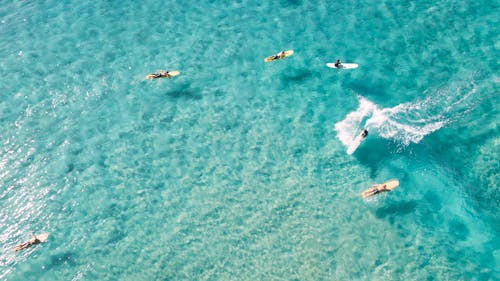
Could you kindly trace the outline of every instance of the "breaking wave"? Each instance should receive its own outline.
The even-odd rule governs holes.
[[[412,102],[403,103],[393,107],[387,108],[382,108],[378,105],[361,96],[358,96],[359,105],[357,109],[347,114],[345,118],[335,124],[335,130],[340,141],[347,147],[352,144],[362,128],[366,128],[371,134],[376,133],[382,138],[394,140],[406,146],[412,143],[418,143],[426,136],[438,130],[453,120],[454,113],[460,114],[464,114],[463,110],[456,111],[458,108],[462,109],[464,103],[470,96],[476,92],[476,87],[472,83],[463,94],[461,90],[455,94],[451,94],[446,90],[439,90],[433,95],[428,95],[425,99]]]

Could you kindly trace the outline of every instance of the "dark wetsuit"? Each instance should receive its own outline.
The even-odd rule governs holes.
[[[364,129],[361,135],[363,138],[366,138],[367,134],[368,136],[368,131],[365,129]]]

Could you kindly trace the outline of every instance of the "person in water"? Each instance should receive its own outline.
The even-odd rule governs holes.
[[[286,55],[285,51],[282,51],[276,54],[277,55],[272,56],[271,60],[278,60],[283,58],[287,56]]]
[[[337,68],[341,68],[342,64],[341,66],[341,61],[339,59],[335,62],[334,66]]]
[[[158,75],[160,76],[157,78],[170,78],[171,76],[169,72],[170,71],[166,71],[162,70],[163,71],[160,71]]]
[[[40,243],[42,242],[41,240],[37,238],[37,236],[32,233],[33,238],[22,243],[18,245],[14,248],[14,251],[19,251],[27,248]]]
[[[386,187],[386,185],[383,185],[379,190],[379,188],[375,186],[372,188],[374,188],[372,192],[372,195],[375,195],[382,192],[389,191]]]
[[[281,59],[285,57],[285,51],[282,51],[277,54],[275,55],[274,56],[272,59],[273,60]]]
[[[162,70],[158,72],[160,73],[155,73],[147,75],[148,80],[149,79],[162,78],[171,78],[172,76],[169,71]]]
[[[362,133],[361,134],[361,135],[363,139],[367,137],[368,133],[368,130],[367,129],[363,129]]]

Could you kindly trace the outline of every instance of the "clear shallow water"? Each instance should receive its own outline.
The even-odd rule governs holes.
[[[337,2],[284,1],[273,3],[239,2],[224,4],[202,1],[184,4],[153,1],[92,4],[73,1],[24,2],[0,4],[0,74],[0,122],[2,126],[0,164],[0,279],[15,280],[486,280],[499,279],[500,229],[498,95],[498,3],[489,1]],[[359,193],[371,184],[398,177],[402,185],[392,193],[366,201],[361,200]],[[15,255],[9,250],[27,238],[29,231],[50,233],[50,242]],[[345,153],[349,137],[366,125],[371,134],[352,156]],[[164,68],[181,70],[181,75],[172,80],[144,81],[145,74]],[[357,70],[338,72],[323,65],[336,59],[361,64]],[[286,60],[265,64],[263,58],[283,49],[295,49],[295,54]]]

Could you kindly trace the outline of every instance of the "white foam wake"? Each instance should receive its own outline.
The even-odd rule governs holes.
[[[360,96],[359,97],[359,107],[354,111],[349,113],[345,119],[335,124],[335,130],[340,141],[347,147],[352,144],[362,128],[366,128],[370,134],[375,132],[380,136],[387,139],[392,139],[407,145],[410,143],[418,143],[427,135],[441,128],[447,121],[445,117],[440,113],[428,115],[428,100],[415,103],[404,103],[391,108],[380,108],[372,102]]]
[[[379,110],[375,104],[362,97],[358,96],[359,105],[356,111],[354,111],[348,114],[345,119],[335,124],[335,129],[337,133],[337,136],[339,139],[345,146],[350,147],[350,145],[354,143],[355,139],[359,134],[361,127],[360,127],[366,117],[372,115],[372,113]]]
[[[337,136],[342,143],[351,150],[356,148],[356,138],[360,133],[362,128],[366,128],[369,132],[369,135],[377,134],[381,137],[394,140],[404,145],[420,142],[424,137],[438,130],[448,123],[455,119],[459,120],[473,108],[475,99],[470,98],[477,92],[477,85],[472,81],[467,82],[459,81],[457,83],[453,83],[448,87],[436,90],[431,90],[425,99],[413,102],[403,103],[391,108],[382,108],[362,96],[358,96],[359,106],[355,111],[348,113],[345,119],[335,124],[335,128]]]

